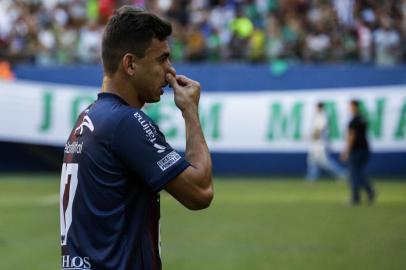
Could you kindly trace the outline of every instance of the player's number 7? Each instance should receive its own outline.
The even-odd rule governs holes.
[[[77,176],[78,172],[78,164],[74,163],[63,163],[62,168],[60,190],[60,215],[61,245],[66,245],[68,231],[72,222],[72,206],[74,199],[78,182]]]

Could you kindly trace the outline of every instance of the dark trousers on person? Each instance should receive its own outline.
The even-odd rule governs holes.
[[[351,188],[351,203],[356,204],[360,204],[360,193],[363,188],[367,193],[369,203],[373,201],[375,193],[373,188],[368,179],[366,172],[366,167],[369,157],[369,150],[352,150],[349,159],[350,182]]]

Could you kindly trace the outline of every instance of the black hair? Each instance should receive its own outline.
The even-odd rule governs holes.
[[[143,58],[147,49],[150,45],[154,37],[161,41],[165,40],[172,32],[171,24],[155,15],[140,8],[127,5],[117,9],[107,24],[103,34],[102,47],[102,56],[104,71],[107,74],[114,74],[117,70],[122,57],[127,53],[133,53],[139,58]]]
[[[317,108],[322,109],[324,109],[324,103],[322,102],[318,102],[317,104]]]
[[[351,106],[352,105],[357,109],[359,109],[360,101],[355,99],[354,99],[350,101]]]

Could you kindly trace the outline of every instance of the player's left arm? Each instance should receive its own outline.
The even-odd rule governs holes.
[[[350,127],[347,134],[346,139],[346,144],[344,152],[342,153],[340,158],[341,158],[342,161],[347,161],[349,156],[351,152],[351,150],[354,144],[356,136],[355,129],[351,127]]]
[[[212,163],[210,153],[202,131],[198,113],[198,107],[200,95],[200,84],[184,76],[174,76],[168,73],[167,78],[174,91],[175,103],[181,111],[185,122],[186,138],[186,159],[191,165],[181,173],[174,179],[167,184],[165,188],[171,195],[186,207],[192,210],[197,210],[207,208],[210,204],[213,198]]]

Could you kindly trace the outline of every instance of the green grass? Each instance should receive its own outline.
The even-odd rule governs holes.
[[[326,270],[342,269],[395,270],[404,269],[406,262],[406,182],[386,181],[376,181],[378,196],[377,203],[371,206],[350,207],[345,204],[348,196],[347,186],[343,183],[324,181],[309,184],[304,181],[295,181],[287,179],[274,179],[268,182],[265,178],[240,180],[226,179],[216,179],[216,197],[208,210],[193,212],[185,209],[167,194],[162,194],[162,253],[164,269],[174,270],[193,269],[245,270],[249,269]],[[53,270],[59,268],[59,210],[58,206],[59,176],[55,175],[41,176],[0,176],[0,269],[24,270],[29,269]]]

